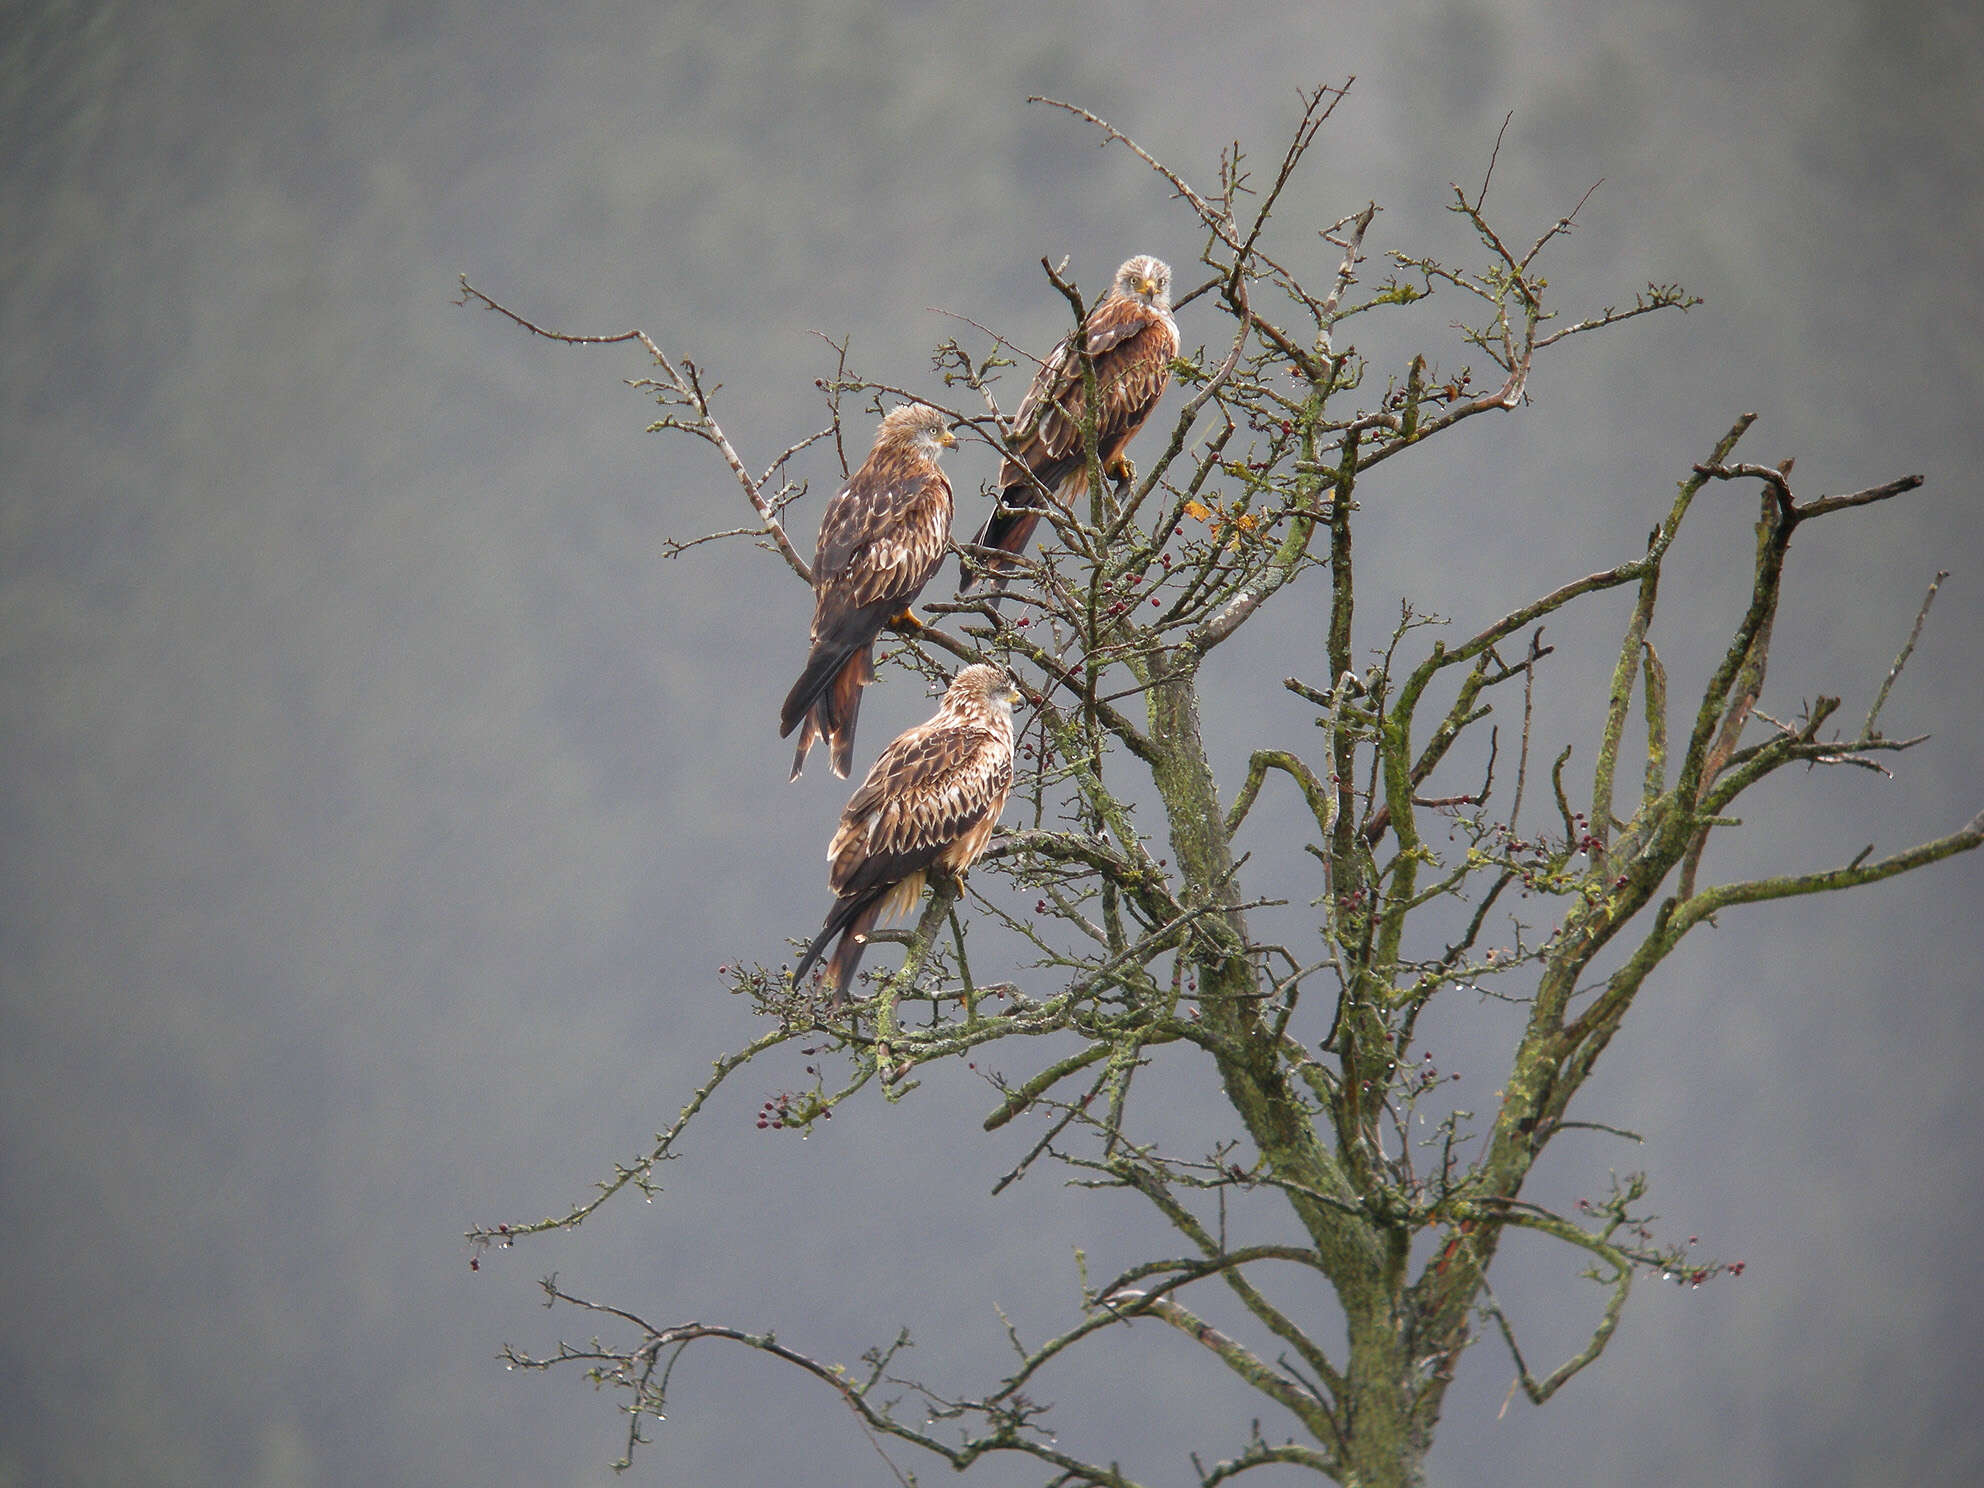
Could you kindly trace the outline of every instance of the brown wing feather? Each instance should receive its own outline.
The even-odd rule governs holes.
[[[842,897],[856,896],[871,887],[894,882],[934,865],[954,873],[967,867],[983,850],[983,840],[965,857],[956,852],[960,840],[975,832],[985,840],[1003,807],[1012,779],[1011,735],[1001,724],[938,719],[908,732],[886,751],[849,803],[829,849],[831,887]]]
[[[1170,364],[1177,354],[1178,340],[1175,324],[1166,316],[1153,321],[1106,359],[1109,367],[1106,380],[1098,370],[1099,390],[1104,400],[1098,440],[1105,462],[1113,462],[1144,424],[1170,383]]]
[[[1083,327],[1100,400],[1099,443],[1106,451],[1113,441],[1119,448],[1135,432],[1168,385],[1170,359],[1177,354],[1177,332],[1172,317],[1132,298],[1111,296],[1098,304]],[[1015,419],[1017,457],[1001,465],[1001,489],[1026,484],[1028,473],[1039,476],[1045,467],[1079,453],[1086,388],[1073,335],[1059,345],[1039,372]]]
[[[867,463],[829,505],[823,518],[816,551],[814,582],[821,606],[816,606],[815,633],[819,634],[822,606],[865,605],[880,595],[913,593],[929,576],[918,571],[931,545],[929,533],[938,530],[935,545],[939,553],[948,530],[952,501],[952,484],[937,464],[894,451],[881,451]]]
[[[1003,461],[998,479],[1002,488],[1023,480],[1037,458],[1066,444],[1068,428],[1078,428],[1085,392],[1073,333],[1061,341],[1043,362],[1013,418],[1011,445],[1014,453]]]
[[[1140,333],[1152,325],[1170,321],[1169,315],[1128,297],[1106,299],[1096,307],[1085,323],[1087,349],[1092,359],[1103,356],[1129,337]]]
[[[1016,415],[1012,454],[1002,464],[999,476],[999,505],[974,537],[973,545],[1019,553],[1027,546],[1044,501],[1043,488],[1068,505],[1087,490],[1087,463],[1081,431],[1087,392],[1072,335],[1047,358]],[[1084,326],[1099,402],[1097,422],[1097,450],[1105,467],[1114,466],[1166,390],[1178,344],[1175,321],[1166,313],[1132,298],[1110,296],[1099,303]]]

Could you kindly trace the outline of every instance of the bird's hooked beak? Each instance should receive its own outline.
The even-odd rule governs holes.
[[[955,449],[958,445],[959,441],[954,431],[948,428],[939,429],[936,439],[939,445],[946,449]]]
[[[1136,280],[1136,287],[1139,294],[1146,297],[1154,295],[1158,288],[1157,281],[1153,278],[1146,276]]]

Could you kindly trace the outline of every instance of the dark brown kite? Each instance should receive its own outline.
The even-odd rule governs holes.
[[[809,657],[782,707],[780,736],[800,730],[790,778],[798,778],[814,740],[825,739],[833,772],[844,779],[849,774],[861,689],[874,679],[872,646],[882,627],[903,614],[936,571],[949,538],[953,507],[952,486],[937,464],[939,453],[957,445],[943,414],[926,404],[907,404],[884,417],[867,460],[829,504],[822,519],[812,577],[816,597]]]
[[[1014,745],[1012,710],[1021,694],[1009,675],[997,667],[977,663],[961,670],[949,686],[934,717],[904,732],[889,745],[847,804],[828,851],[835,904],[793,974],[800,985],[835,935],[840,939],[824,975],[834,1003],[844,1000],[874,926],[911,910],[932,871],[960,878],[987,848],[1012,782]]]
[[[1082,426],[1086,397],[1080,345],[1084,344],[1093,367],[1097,400],[1096,435],[1101,465],[1110,480],[1127,481],[1134,475],[1123,452],[1165,392],[1180,341],[1169,303],[1172,270],[1163,262],[1147,255],[1131,258],[1118,269],[1111,289],[1089,310],[1079,334],[1071,334],[1045,359],[1012,421],[1009,450],[998,477],[998,506],[972,544],[1017,555],[1025,549],[1049,495],[1066,508],[1087,494],[1088,467]],[[988,573],[1002,578],[1011,564],[994,557],[980,559]],[[967,567],[962,588],[969,589],[975,577]]]

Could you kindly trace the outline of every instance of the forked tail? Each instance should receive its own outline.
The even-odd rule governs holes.
[[[822,648],[814,652],[781,709],[781,738],[791,734],[796,727],[800,729],[790,779],[798,779],[814,741],[824,739],[828,745],[830,766],[838,777],[847,778],[851,767],[854,736],[863,687],[874,677],[871,649],[866,645],[847,648]]]
[[[843,1002],[866,948],[869,933],[873,930],[891,886],[881,885],[860,895],[837,901],[820,931],[807,948],[793,974],[794,987],[803,986],[808,974],[819,960],[828,942],[838,935],[840,939],[823,978],[834,1005]]]

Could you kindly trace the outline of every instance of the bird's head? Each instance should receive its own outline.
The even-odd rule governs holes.
[[[1172,272],[1168,264],[1150,255],[1139,255],[1128,260],[1116,271],[1115,288],[1119,294],[1158,308],[1169,309]]]
[[[954,449],[958,442],[946,415],[928,404],[910,403],[895,407],[885,416],[878,430],[876,442],[878,447],[887,444],[907,448],[915,448],[933,459],[943,450]]]
[[[1022,700],[1023,695],[1015,679],[1004,668],[982,663],[964,667],[949,684],[944,701],[947,708],[969,707],[1001,712],[1009,717],[1015,705]]]

